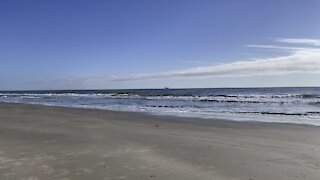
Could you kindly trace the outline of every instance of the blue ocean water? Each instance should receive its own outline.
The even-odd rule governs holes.
[[[108,110],[124,111],[143,112],[161,115],[169,115],[189,117],[210,118],[215,118],[240,121],[255,121],[272,122],[295,123],[320,125],[320,88],[304,87],[306,88],[225,88],[179,89],[147,89],[125,90],[69,90],[47,91],[4,91],[0,92],[0,101],[7,102],[37,104],[52,106],[60,106],[101,109]]]

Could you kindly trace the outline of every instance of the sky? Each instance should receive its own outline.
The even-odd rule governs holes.
[[[222,0],[100,0],[0,0],[0,90],[83,89],[106,89],[161,88],[165,87],[176,88],[259,87],[320,86],[320,0]]]

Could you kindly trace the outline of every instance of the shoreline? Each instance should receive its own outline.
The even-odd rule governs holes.
[[[3,104],[22,105],[38,107],[44,107],[61,108],[70,109],[98,111],[114,113],[122,113],[135,114],[145,116],[150,116],[150,118],[154,118],[158,117],[171,118],[177,120],[187,121],[187,120],[191,121],[195,121],[213,123],[227,123],[228,125],[228,122],[233,123],[238,123],[243,124],[241,123],[254,124],[262,124],[266,126],[268,126],[268,124],[273,125],[297,126],[301,126],[312,127],[320,128],[320,125],[312,124],[308,123],[286,122],[272,121],[268,121],[240,120],[234,120],[230,118],[229,119],[225,118],[200,117],[196,116],[195,117],[189,116],[178,115],[168,114],[159,114],[150,112],[128,111],[115,110],[105,109],[93,108],[79,107],[63,106],[55,105],[33,104],[17,102],[18,103],[12,102],[1,102],[0,100],[0,105]]]
[[[320,131],[318,126],[293,124],[254,122],[241,122],[229,120],[219,120],[162,116],[132,112],[123,112],[104,110],[8,103],[0,103],[0,174],[3,179],[80,179],[166,179],[170,180],[207,179],[231,180],[235,179],[256,180],[282,179],[286,180],[297,179],[317,180],[320,176]]]

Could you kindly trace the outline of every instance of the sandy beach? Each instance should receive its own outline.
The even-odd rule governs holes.
[[[185,180],[206,179],[227,180],[231,179],[252,180],[303,180],[320,180],[320,128],[315,126],[269,123],[224,121],[147,115],[139,113],[131,113],[57,107],[48,107],[32,105],[12,104],[0,103],[0,180],[48,180],[55,179],[94,180],[121,179],[136,180],[140,179]]]

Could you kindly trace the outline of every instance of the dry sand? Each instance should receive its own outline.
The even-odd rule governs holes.
[[[132,113],[52,107],[0,103],[0,180],[40,180],[63,179],[84,180],[121,179],[136,180],[140,179],[185,180],[217,180],[232,179],[255,180],[320,180],[320,127],[270,123],[254,123],[212,120],[207,120],[146,115],[138,113]]]

